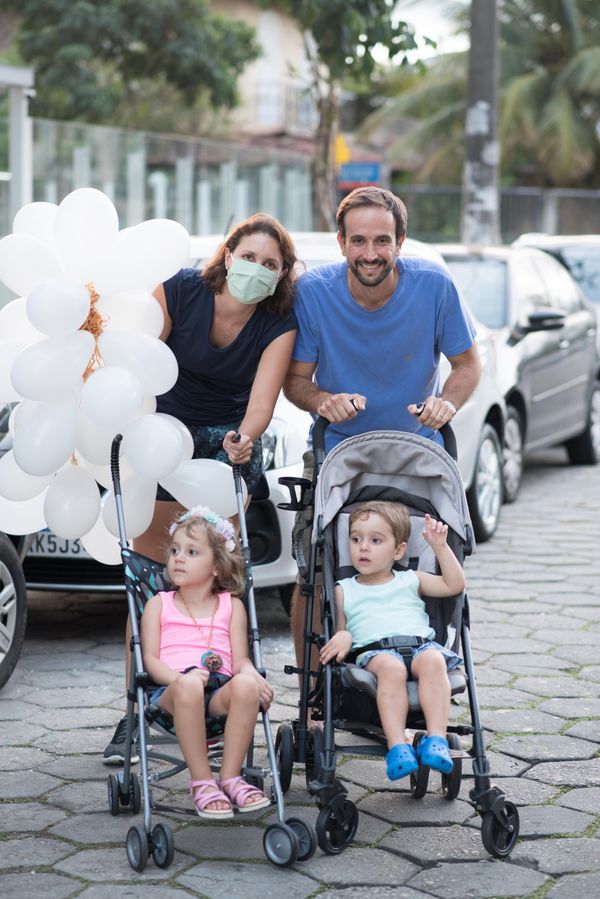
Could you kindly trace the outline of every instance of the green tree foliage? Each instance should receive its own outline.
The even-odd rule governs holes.
[[[316,208],[323,227],[332,227],[335,204],[334,146],[338,119],[338,96],[341,83],[348,79],[362,80],[370,77],[376,66],[376,50],[386,49],[391,62],[404,61],[406,51],[416,46],[413,30],[405,21],[393,21],[392,14],[396,0],[277,0],[270,2],[258,0],[264,8],[276,7],[294,20],[304,36],[304,42],[312,73],[312,90],[317,106],[319,118],[316,137],[315,172],[315,186]]]
[[[245,65],[259,55],[253,29],[243,23],[229,21],[211,12],[203,0],[101,0],[0,0],[0,12],[13,11],[19,15],[18,46],[23,61],[36,69],[36,96],[31,107],[32,114],[56,118],[101,122],[111,121],[114,113],[128,103],[143,99],[158,81],[181,105],[191,107],[200,100],[213,107],[232,107],[238,100],[236,82]]]
[[[500,32],[500,136],[502,151],[502,180],[506,184],[600,187],[600,6],[596,0],[504,0],[499,6]],[[417,180],[438,183],[460,183],[464,153],[464,132],[467,53],[439,56],[426,63],[425,71],[389,72],[387,91],[392,98],[364,122],[363,136],[382,124],[411,122],[391,148],[391,160],[397,164],[418,154],[422,161],[416,173]],[[463,17],[463,28],[469,26]]]

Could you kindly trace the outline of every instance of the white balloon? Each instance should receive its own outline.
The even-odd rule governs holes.
[[[81,393],[81,405],[84,413],[93,423],[102,428],[113,428],[115,434],[140,413],[144,398],[139,378],[124,368],[112,365],[94,371],[84,384]]]
[[[95,307],[105,320],[104,331],[133,331],[147,334],[158,339],[164,327],[164,315],[158,302],[150,293],[141,290],[137,291],[133,290],[109,297],[101,296]]]
[[[163,342],[146,334],[136,334],[125,331],[104,332],[99,338],[98,343],[99,351],[107,366],[117,366],[128,369],[138,378],[145,394],[159,395],[171,389],[177,380],[178,374],[178,366],[176,358],[170,348]]]
[[[50,474],[39,477],[30,475],[23,471],[15,461],[13,451],[7,451],[0,459],[0,495],[6,499],[15,500],[27,500],[39,495],[49,484],[52,478]]]
[[[58,473],[48,488],[45,498],[44,509],[47,526],[58,536],[68,539],[76,539],[87,533],[92,528],[98,517],[100,510],[100,493],[97,485],[91,474],[81,467],[70,465]]]
[[[107,530],[103,520],[102,514],[100,514],[96,522],[90,531],[80,538],[80,542],[89,555],[101,563],[109,565],[115,565],[121,562],[120,546],[117,538]]]
[[[102,260],[116,243],[118,232],[118,216],[112,201],[101,191],[91,188],[79,188],[65,197],[57,209],[54,232],[57,249],[64,268],[69,274],[85,283],[95,280]]]
[[[182,453],[182,461],[192,459],[194,452],[194,443],[192,435],[186,425],[174,416],[164,413],[155,413],[159,416],[168,420],[178,429],[182,439],[183,450]]]
[[[4,341],[0,341],[0,402],[11,402],[22,399],[22,395],[15,387],[12,381],[11,373],[15,362],[24,350],[23,344]]]
[[[175,221],[164,219],[155,219],[146,221],[136,226],[122,231],[110,253],[103,262],[102,268],[97,275],[94,282],[99,293],[109,295],[129,290],[142,288],[151,291],[158,285],[172,276],[189,260],[190,248],[190,237],[184,227]]]
[[[103,466],[110,464],[110,454],[112,442],[117,431],[114,426],[106,427],[100,427],[90,420],[80,408],[78,419],[76,441],[76,451],[88,462],[94,465]]]
[[[20,500],[16,501],[0,498],[0,530],[8,534],[17,535],[33,534],[45,527],[44,503],[45,491],[29,500]]]
[[[229,465],[216,460],[202,459],[193,459],[184,462],[171,474],[160,479],[160,484],[179,502],[188,509],[197,505],[206,505],[223,517],[230,517],[238,512],[232,469]],[[247,488],[242,478],[243,500],[247,498]]]
[[[142,413],[152,413],[156,412],[157,405],[156,396],[145,396],[144,401],[142,407]]]
[[[182,461],[183,445],[182,438],[178,428],[164,418],[152,414],[141,416],[132,422],[124,429],[123,440],[123,451],[131,465],[139,475],[156,480],[173,472]]]
[[[14,341],[25,346],[43,340],[47,335],[36,329],[30,321],[27,313],[26,298],[17,298],[4,306],[0,311],[0,333],[4,339]]]
[[[0,278],[10,290],[21,296],[26,296],[34,286],[42,280],[62,274],[62,268],[56,252],[36,237],[21,233],[9,235],[0,240]]]
[[[86,321],[90,308],[90,294],[83,284],[65,276],[43,280],[30,291],[26,304],[28,317],[35,328],[47,335],[52,336],[66,335],[80,328]]]
[[[151,523],[154,513],[157,481],[134,474],[122,484],[122,497],[126,536],[128,539],[136,537],[145,532]],[[112,488],[102,497],[102,514],[105,525],[109,532],[117,536],[119,535],[116,505]]]
[[[19,415],[16,420],[16,426],[13,444],[14,458],[19,467],[28,474],[38,476],[50,474],[61,468],[73,453],[75,446],[77,419],[77,410],[73,401],[67,401],[39,404],[25,415]]]
[[[13,232],[27,234],[37,238],[55,250],[54,228],[58,206],[52,203],[44,202],[34,202],[24,205],[17,213],[13,222]]]
[[[11,374],[13,386],[23,397],[44,401],[52,401],[60,397],[73,395],[73,390],[81,383],[83,375],[95,349],[94,337],[86,331],[78,331],[65,336],[50,337],[23,349],[13,363]]]

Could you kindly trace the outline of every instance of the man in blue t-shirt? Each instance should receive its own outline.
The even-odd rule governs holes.
[[[298,322],[298,333],[283,391],[289,400],[314,416],[322,415],[332,423],[326,432],[326,451],[347,437],[373,430],[387,429],[417,432],[441,441],[437,431],[454,416],[475,389],[481,372],[478,351],[474,344],[475,330],[450,275],[443,267],[424,259],[400,258],[400,251],[406,235],[407,213],[403,202],[390,192],[375,186],[356,189],[342,200],[337,211],[338,240],[345,262],[320,266],[302,275],[298,282],[295,310]],[[303,610],[297,587],[292,600],[292,625],[298,662],[302,659]],[[440,352],[448,358],[452,369],[441,393],[439,378]],[[424,404],[419,415],[416,406]]]

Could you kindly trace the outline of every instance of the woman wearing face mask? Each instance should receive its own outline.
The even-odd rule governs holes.
[[[202,270],[183,269],[155,290],[154,295],[162,307],[165,323],[161,336],[176,356],[179,367],[179,378],[171,391],[157,397],[157,411],[174,415],[188,427],[194,439],[194,458],[206,458],[240,464],[251,498],[262,476],[261,437],[268,425],[291,358],[297,324],[292,309],[295,250],[288,232],[274,217],[260,212],[235,226]],[[167,526],[182,509],[165,490],[159,487],[154,518],[150,528],[134,542],[135,550],[154,558],[161,558]],[[232,441],[237,430],[241,435],[239,442]]]
[[[179,367],[178,381],[170,391],[157,397],[157,411],[174,415],[188,427],[194,439],[194,458],[207,458],[239,464],[248,488],[248,503],[262,477],[262,454],[261,437],[268,425],[291,358],[297,325],[292,309],[296,256],[289,233],[273,216],[259,213],[236,225],[202,270],[183,269],[155,290],[154,295],[163,310],[165,324],[161,335],[176,356]],[[153,520],[147,531],[132,542],[136,551],[155,559],[163,559],[169,525],[184,509],[159,485]],[[105,764],[123,764],[127,718],[122,718],[103,754]],[[127,622],[126,647],[130,639],[130,626]],[[239,442],[232,441],[237,430],[241,435]],[[126,651],[127,670],[130,656]],[[130,677],[126,670],[126,687]]]

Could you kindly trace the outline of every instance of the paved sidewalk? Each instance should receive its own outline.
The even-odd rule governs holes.
[[[600,896],[600,665],[597,648],[600,637],[600,554],[598,550],[600,469],[568,467],[561,452],[540,456],[539,467],[528,469],[519,501],[503,509],[502,524],[492,543],[482,546],[466,565],[479,696],[493,776],[520,808],[521,838],[509,861],[492,861],[481,845],[478,819],[465,799],[472,780],[468,760],[459,799],[446,803],[439,791],[439,777],[430,777],[430,792],[420,802],[385,779],[383,763],[342,757],[338,770],[361,813],[357,841],[340,856],[317,855],[289,870],[274,869],[263,856],[262,833],[274,814],[269,810],[243,821],[210,826],[195,819],[168,819],[175,832],[176,857],[170,869],[161,872],[150,859],[143,875],[134,873],[125,858],[124,837],[133,820],[127,813],[113,819],[106,809],[106,769],[99,757],[122,711],[122,658],[123,608],[114,600],[65,597],[49,612],[47,596],[34,597],[31,624],[20,664],[0,695],[0,895],[5,899],[82,896],[86,899],[181,899],[191,897],[262,899],[285,895],[286,899],[360,899],[370,897],[467,899],[513,897],[564,899]],[[287,624],[274,598],[260,597],[264,649],[276,696],[271,716],[274,724],[292,718],[297,699],[293,679],[281,674],[284,663],[291,660]],[[287,798],[287,807],[314,820],[317,812],[304,788],[303,770],[298,770]],[[455,713],[464,715],[466,699]]]

